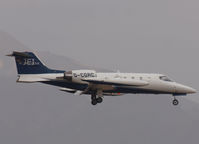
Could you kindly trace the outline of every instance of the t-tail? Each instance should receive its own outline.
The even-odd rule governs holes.
[[[14,56],[15,58],[17,69],[17,71],[19,75],[24,74],[39,74],[56,73],[62,73],[65,71],[57,70],[50,69],[43,64],[34,53],[30,52],[15,52],[15,51],[11,54],[6,56]]]

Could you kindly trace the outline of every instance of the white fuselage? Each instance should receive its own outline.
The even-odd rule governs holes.
[[[193,88],[179,84],[168,79],[165,75],[159,74],[134,73],[96,73],[95,71],[89,70],[76,70],[71,72],[72,79],[71,83],[78,84],[89,85],[89,82],[83,80],[93,80],[101,82],[98,84],[93,84],[92,88],[95,89],[99,89],[102,91],[114,91],[116,87],[119,87],[119,89],[128,90],[127,92],[121,91],[121,93],[136,93],[138,92],[134,89],[139,90],[139,94],[140,92],[141,94],[143,89],[143,93],[155,93],[159,94],[163,93],[178,94],[183,94],[194,93],[196,92]],[[56,81],[56,78],[61,77],[65,76],[64,75],[63,73],[58,74],[54,73],[50,74],[28,74],[20,75],[18,81],[19,82],[39,82]],[[75,89],[73,90],[77,90],[79,89]],[[132,92],[130,91],[132,88]],[[163,77],[163,79],[160,78]]]
[[[166,77],[165,75],[159,74],[155,74],[137,73],[96,73],[97,79],[104,81],[109,81],[109,80],[113,81],[117,81],[118,83],[125,84],[129,85],[128,88],[134,88],[143,89],[160,93],[173,93],[171,94],[177,93],[181,94],[194,93],[195,91],[193,88],[174,82],[168,79],[169,80],[163,80],[159,78],[162,77]],[[79,77],[73,78],[74,82],[80,83],[84,83],[86,82],[82,81],[82,77],[80,75]],[[110,87],[110,90],[112,90],[112,87],[105,85],[103,86],[107,91]],[[131,85],[131,83],[137,82],[136,84],[138,85]],[[137,84],[139,82],[141,83],[139,84]],[[123,86],[126,87],[128,86]]]
[[[91,101],[92,105],[97,105],[95,104],[100,103],[104,100],[102,98],[104,95],[109,96],[119,96],[123,94],[127,93],[158,94],[172,94],[174,97],[173,104],[177,106],[178,102],[175,98],[176,95],[185,95],[191,93],[196,93],[196,90],[190,87],[171,81],[167,76],[160,74],[131,73],[98,73],[94,70],[79,70],[67,71],[51,69],[46,66],[39,59],[33,52],[19,52],[15,51],[11,54],[7,55],[8,56],[16,57],[15,58],[17,68],[17,72],[19,77],[17,82],[27,82],[25,83],[39,82],[60,87],[60,90],[63,91],[73,93],[76,95],[88,94],[91,95]]]

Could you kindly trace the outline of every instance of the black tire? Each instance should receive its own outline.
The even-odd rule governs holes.
[[[179,104],[179,101],[176,99],[173,100],[173,105],[176,106]]]
[[[92,105],[96,105],[98,103],[97,100],[98,99],[93,99],[91,102]]]
[[[104,100],[100,97],[97,98],[97,103],[102,103],[103,101]]]

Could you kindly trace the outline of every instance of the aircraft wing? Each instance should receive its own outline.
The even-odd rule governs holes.
[[[108,79],[92,78],[85,78],[81,80],[84,81],[88,82],[92,84],[106,85],[110,85],[125,86],[142,86],[150,84],[146,81],[140,80],[133,80],[121,79],[117,78],[113,79]]]

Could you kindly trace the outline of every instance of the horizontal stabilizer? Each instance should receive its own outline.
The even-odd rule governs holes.
[[[64,75],[60,73],[55,73],[53,74],[26,74],[18,75],[19,77],[17,81],[18,82],[23,82],[27,83],[40,82],[51,81],[56,79],[56,77]]]
[[[45,81],[49,81],[47,79],[40,77],[32,75],[19,75],[19,79],[18,77],[17,82],[29,83],[38,82]]]
[[[18,56],[22,57],[31,58],[31,55],[27,54],[29,53],[21,52],[17,52],[15,51],[11,54],[5,55],[8,56],[14,56],[14,57]]]

